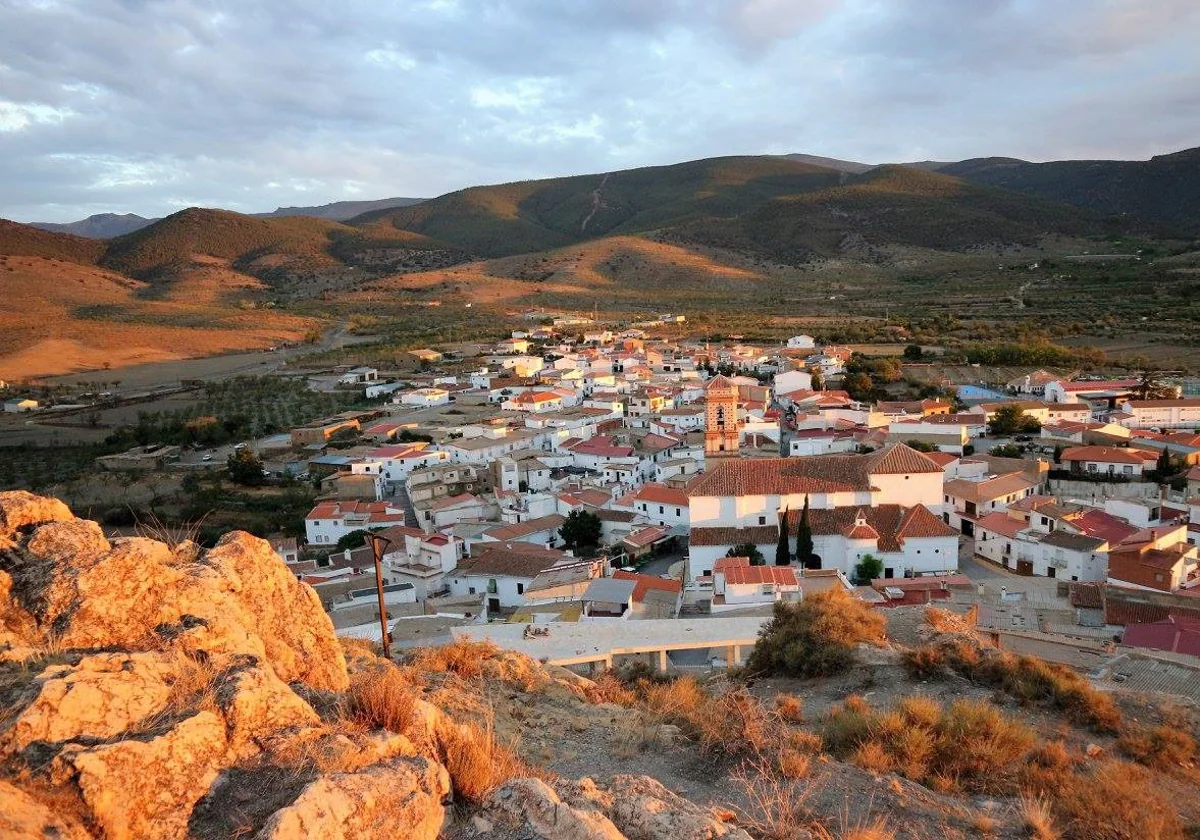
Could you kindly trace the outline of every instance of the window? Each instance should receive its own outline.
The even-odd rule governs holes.
[[[762,516],[758,517],[759,522],[757,523],[760,525],[766,525],[766,518],[765,516]]]
[[[490,594],[497,594],[498,591],[497,582],[495,579],[489,579],[487,586],[487,592]]]
[[[658,509],[660,515],[664,513],[664,508],[661,504]]]
[[[519,594],[523,594],[524,592],[524,584],[522,583],[517,583],[516,587],[518,595]]]

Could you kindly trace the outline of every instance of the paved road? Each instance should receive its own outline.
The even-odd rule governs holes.
[[[1005,586],[1009,592],[1023,591],[1032,594],[1040,594],[1050,597],[1056,597],[1058,581],[1048,578],[1019,575],[989,561],[974,556],[974,540],[960,536],[959,565],[959,572],[977,583],[982,583],[990,589],[996,591]]]

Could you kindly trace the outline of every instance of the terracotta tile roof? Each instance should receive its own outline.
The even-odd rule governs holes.
[[[945,482],[943,491],[945,495],[976,502],[988,501],[1028,490],[1039,485],[1039,481],[1023,473],[1016,472],[981,481],[976,481],[960,478]]]
[[[718,558],[714,565],[714,572],[723,570],[737,566],[747,566],[751,565],[749,557],[735,556],[733,557],[726,557]]]
[[[1065,382],[1059,381],[1065,392],[1077,392],[1102,391],[1126,389],[1139,385],[1139,379],[1124,379],[1122,380],[1090,381],[1077,381]]]
[[[691,527],[689,543],[693,546],[712,546],[735,545],[748,543],[758,545],[776,542],[778,535],[778,526],[758,526],[745,528],[731,527]]]
[[[472,555],[460,563],[457,573],[464,575],[501,575],[532,578],[556,565],[573,559],[562,552],[537,546],[529,543],[507,542],[503,543],[475,543],[472,548]]]
[[[1179,399],[1143,400],[1129,400],[1128,405],[1133,408],[1149,409],[1158,408],[1181,407],[1189,407],[1200,408],[1200,399],[1195,398],[1187,399]]]
[[[556,531],[567,520],[560,514],[551,514],[546,516],[540,517],[509,525],[492,528],[484,532],[488,536],[498,541],[518,540],[522,537],[543,531],[550,530]]]
[[[1081,446],[1068,448],[1062,452],[1061,458],[1062,462],[1079,461],[1130,464],[1140,465],[1155,459],[1155,455],[1148,455],[1140,450],[1133,450],[1114,447],[1092,446]]]
[[[771,565],[753,566],[729,566],[721,570],[728,585],[757,585],[769,583],[788,586],[798,586],[799,582],[795,571],[792,567]]]
[[[1087,509],[1079,513],[1071,516],[1066,520],[1070,526],[1076,528],[1086,535],[1103,539],[1112,544],[1118,543],[1136,533],[1137,529],[1124,520],[1098,509]]]
[[[658,483],[646,483],[632,497],[637,500],[658,504],[667,504],[682,507],[687,507],[689,503],[687,495],[683,490]]]
[[[649,546],[668,535],[670,532],[668,528],[660,526],[650,526],[634,532],[629,535],[621,541],[636,548],[643,548]]]
[[[1018,533],[1029,528],[1029,524],[1023,521],[1011,518],[1004,512],[993,512],[975,522],[976,529],[1003,535],[1010,538],[1015,538]]]
[[[1071,606],[1079,608],[1098,609],[1103,607],[1104,601],[1102,590],[1099,584],[1091,583],[1071,583],[1069,589],[1069,599]]]
[[[902,443],[893,443],[869,455],[829,455],[798,458],[770,458],[731,460],[723,461],[707,472],[689,489],[689,496],[735,496],[840,492],[871,489],[870,475],[887,474],[942,473],[941,466]]]
[[[653,590],[673,593],[677,594],[682,591],[682,585],[680,581],[672,579],[670,580],[659,577],[620,570],[616,570],[611,577],[621,580],[630,580],[636,582],[632,598],[636,602],[643,601],[647,592]]]

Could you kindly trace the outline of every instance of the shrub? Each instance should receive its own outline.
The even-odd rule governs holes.
[[[1015,770],[1036,743],[1034,731],[985,702],[957,700],[946,709],[928,698],[907,698],[895,710],[882,713],[871,709],[861,698],[852,697],[827,717],[823,733],[826,749],[872,772],[894,772],[935,788],[960,788],[976,792],[1016,790]]]
[[[1021,797],[1019,810],[1024,826],[1029,830],[1032,840],[1058,840],[1058,834],[1054,827],[1050,801],[1044,796],[1035,796],[1026,794]]]
[[[407,663],[418,669],[429,672],[453,673],[465,679],[472,679],[481,676],[483,671],[483,662],[495,655],[497,648],[491,642],[460,639],[446,645],[419,649],[413,655]]]
[[[847,670],[854,662],[855,647],[862,643],[878,643],[884,636],[885,619],[867,604],[851,596],[840,588],[810,596],[799,603],[776,602],[771,620],[763,628],[747,662],[747,670],[752,673],[802,677],[831,675]]]
[[[455,796],[478,804],[493,790],[510,779],[530,774],[529,768],[508,749],[498,743],[490,726],[482,728],[474,725],[451,726],[442,736],[443,762],[447,769]]]
[[[789,694],[777,694],[775,698],[775,713],[786,723],[798,724],[803,722],[803,704],[801,699],[795,695]]]
[[[397,733],[405,733],[414,720],[417,698],[412,688],[397,669],[388,667],[382,669],[353,675],[347,693],[346,713],[349,718],[369,727],[385,729]]]
[[[1158,788],[1150,774],[1137,766],[1121,761],[1111,760],[1103,763],[1091,773],[1068,776],[1057,794],[1051,794],[1051,811],[1064,836],[1084,840],[1181,840],[1185,835],[1175,808],[1158,793]]]
[[[948,673],[946,658],[941,649],[929,646],[925,646],[906,651],[902,659],[910,678],[920,680],[939,679]]]
[[[1168,726],[1161,725],[1124,734],[1117,743],[1117,749],[1125,755],[1141,764],[1160,770],[1166,770],[1191,763],[1196,754],[1196,742],[1190,734]]]
[[[777,764],[780,772],[786,779],[793,780],[804,778],[808,775],[811,764],[810,756],[790,748],[783,748],[777,756]]]
[[[1017,656],[1003,651],[985,650],[966,641],[937,649],[939,653],[906,658],[909,669],[931,667],[938,655],[944,657],[946,665],[976,683],[1002,690],[1025,705],[1040,704],[1060,711],[1071,721],[1088,727],[1099,734],[1115,734],[1120,730],[1121,714],[1111,696],[1097,690],[1082,676],[1066,666],[1050,663],[1033,656]]]

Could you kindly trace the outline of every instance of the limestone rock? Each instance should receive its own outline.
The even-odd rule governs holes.
[[[509,781],[491,794],[484,804],[489,813],[496,814],[518,824],[526,824],[543,840],[626,840],[625,835],[602,813],[594,807],[575,807],[565,802],[551,787],[541,780],[525,778]]]
[[[20,530],[36,524],[57,521],[67,521],[74,518],[67,506],[57,499],[43,497],[24,491],[0,491],[0,547],[11,545]]]
[[[152,539],[128,538],[110,545],[97,524],[73,518],[63,504],[26,493],[0,493],[0,537],[6,534],[12,548],[0,559],[0,608],[5,609],[0,629],[0,649],[46,644],[52,636],[59,647],[153,650],[171,645],[219,661],[248,656],[267,662],[283,682],[301,681],[314,688],[342,691],[347,687],[345,660],[329,619],[312,589],[298,582],[265,541],[240,532],[225,535],[215,549],[204,551],[186,541],[173,548]]]
[[[216,547],[203,555],[202,562],[210,567],[208,576],[217,578],[221,586],[250,618],[249,628],[258,628],[265,644],[267,656],[278,676],[286,682],[299,681],[314,687],[342,691],[348,686],[343,652],[334,635],[331,620],[322,607],[320,600],[312,588],[299,583],[266,542],[243,532],[234,532],[224,536]]]
[[[370,767],[360,772],[327,776],[310,783],[293,803],[272,815],[257,836],[262,840],[305,840],[318,837],[324,840],[356,840],[360,838],[391,837],[413,840],[436,840],[441,830],[445,814],[442,800],[450,790],[449,778],[444,767],[424,759],[400,759]]]
[[[258,753],[266,741],[278,730],[291,727],[313,726],[319,722],[319,717],[313,708],[296,694],[271,671],[262,667],[251,667],[234,671],[216,690],[217,703],[226,722],[231,758],[244,758]]]
[[[573,807],[594,807],[609,817],[622,833],[633,840],[752,840],[742,828],[724,823],[715,812],[701,807],[667,789],[656,780],[644,776],[620,775],[613,778],[603,791],[590,779],[558,782],[555,787],[564,800]]]
[[[0,781],[0,836],[9,840],[46,840],[51,837],[60,840],[90,840],[90,835],[83,827],[67,819],[25,792],[4,781]]]
[[[171,669],[159,654],[104,653],[85,657],[75,665],[57,665],[46,668],[36,679],[40,685],[35,699],[16,719],[0,741],[0,751],[5,753],[24,748],[34,741],[59,742],[85,737],[105,739],[129,730],[141,721],[164,708],[170,695]]]
[[[186,837],[188,820],[194,805],[207,791],[216,777],[226,754],[225,724],[215,713],[203,711],[181,722],[163,734],[141,738],[135,737],[91,748],[69,747],[57,758],[53,778],[60,784],[73,780],[80,790],[93,819],[107,840],[131,840],[150,837],[172,840]]]

